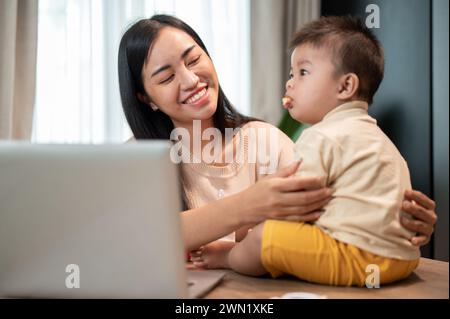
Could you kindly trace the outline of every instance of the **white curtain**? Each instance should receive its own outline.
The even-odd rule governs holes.
[[[289,41],[294,32],[306,23],[320,17],[320,0],[251,0],[251,102],[251,111],[252,115],[275,125],[279,123],[282,115],[281,98],[284,93],[285,83],[288,77],[290,64],[288,50]]]
[[[20,139],[25,140],[30,139],[35,93],[36,56],[37,30],[37,1],[33,0],[2,0],[0,3],[0,139]]]
[[[141,18],[147,18],[156,13],[174,14],[189,24],[200,35],[211,55],[219,76],[219,80],[226,94],[238,110],[246,114],[250,114],[249,99],[250,50],[249,39],[249,0],[58,0],[39,0],[39,38],[38,47],[36,111],[34,119],[33,138],[34,142],[84,143],[122,142],[131,135],[123,115],[119,93],[117,69],[117,54],[121,36],[129,25]]]

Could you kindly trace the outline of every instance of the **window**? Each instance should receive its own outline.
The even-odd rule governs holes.
[[[118,143],[125,141],[131,134],[123,115],[120,99],[117,70],[117,54],[121,36],[128,26],[141,18],[147,18],[156,13],[173,14],[188,23],[200,36],[205,43],[215,64],[221,85],[228,97],[239,111],[249,115],[250,92],[249,77],[250,72],[249,9],[249,0],[66,0],[39,0],[39,11],[36,104],[35,109],[32,141],[39,143]]]

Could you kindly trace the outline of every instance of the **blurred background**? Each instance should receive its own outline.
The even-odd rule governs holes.
[[[35,143],[122,143],[132,135],[124,119],[120,101],[117,73],[117,55],[120,37],[132,23],[157,13],[174,14],[194,28],[206,44],[217,70],[222,88],[235,107],[242,113],[260,118],[280,127],[295,141],[304,126],[291,120],[280,105],[289,68],[288,44],[293,32],[305,23],[322,15],[354,15],[369,23],[384,46],[386,59],[385,77],[370,109],[380,126],[394,142],[408,162],[414,187],[436,200],[438,217],[434,239],[422,250],[423,256],[449,261],[448,185],[448,167],[449,109],[448,0],[438,0],[215,0],[0,0],[0,139],[28,140]]]

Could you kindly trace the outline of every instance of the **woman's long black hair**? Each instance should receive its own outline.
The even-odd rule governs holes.
[[[118,63],[119,84],[122,104],[127,121],[136,139],[170,139],[170,134],[174,127],[170,117],[161,111],[154,111],[147,105],[140,101],[137,97],[138,93],[146,95],[143,84],[142,75],[142,69],[148,55],[149,49],[161,29],[168,26],[179,29],[189,34],[200,47],[209,55],[205,45],[195,31],[185,23],[179,19],[168,15],[155,15],[149,19],[144,19],[139,21],[134,24],[126,31],[121,40],[119,48]],[[224,134],[226,128],[237,128],[254,119],[244,116],[235,110],[223,92],[219,84],[218,103],[216,111],[213,116],[213,120],[214,126]]]

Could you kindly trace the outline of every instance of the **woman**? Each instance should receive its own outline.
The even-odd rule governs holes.
[[[187,209],[181,214],[186,248],[192,250],[236,231],[236,240],[244,236],[247,228],[264,220],[285,218],[301,221],[313,221],[320,217],[320,208],[330,200],[331,189],[319,188],[320,182],[317,178],[301,178],[293,176],[300,163],[292,163],[292,143],[287,136],[269,124],[246,117],[235,111],[221,89],[214,66],[202,41],[190,27],[178,19],[167,15],[156,15],[151,18],[138,21],[123,35],[119,50],[119,80],[122,103],[127,120],[136,139],[169,139],[174,128],[187,130],[190,137],[188,152],[193,153],[195,127],[201,127],[202,136],[210,129],[216,128],[224,136],[227,128],[240,129],[233,139],[219,143],[221,148],[215,163],[182,163],[182,181]],[[434,202],[418,191],[406,192],[403,208],[417,220],[402,219],[402,223],[407,229],[419,234],[410,240],[417,245],[424,245],[429,241],[436,218]],[[268,175],[260,161],[250,162],[246,156],[242,164],[234,158],[232,163],[223,163],[228,154],[234,154],[241,148],[246,155],[251,147],[259,155],[266,155],[271,158],[273,149],[250,143],[253,132],[258,133],[258,139],[276,146],[276,173]],[[208,143],[202,140],[200,146],[201,151],[207,150]]]

